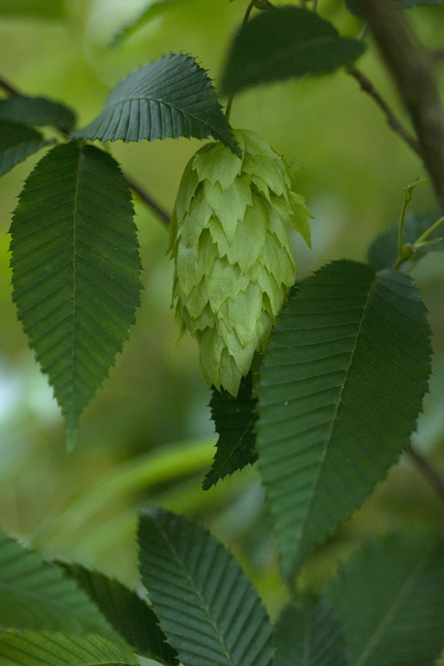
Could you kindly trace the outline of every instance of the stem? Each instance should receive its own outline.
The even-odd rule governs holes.
[[[444,217],[442,217],[439,219],[427,230],[415,241],[415,245],[422,243],[427,240],[427,239],[444,221]]]
[[[402,100],[411,118],[419,143],[421,156],[425,167],[430,175],[435,194],[440,205],[444,210],[444,110],[434,75],[432,59],[416,42],[404,18],[392,0],[354,0],[360,15],[369,25],[382,57],[395,82]]]
[[[417,451],[410,445],[407,449],[408,454],[418,469],[430,483],[442,500],[444,500],[444,480],[438,472],[434,468],[430,466],[429,462]]]
[[[372,83],[359,69],[352,65],[345,70],[358,81],[362,90],[370,96],[382,110],[386,116],[388,125],[406,142],[409,147],[422,157],[420,147],[416,139],[411,136],[398,120],[395,115],[382,97],[374,87]]]

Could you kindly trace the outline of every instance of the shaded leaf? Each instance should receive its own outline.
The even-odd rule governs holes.
[[[258,406],[257,439],[260,467],[275,525],[283,573],[288,579],[319,543],[356,510],[407,446],[427,388],[431,353],[426,313],[420,294],[410,276],[388,269],[377,275],[370,266],[349,261],[338,261],[324,267],[299,287],[282,312],[262,367]]]
[[[119,664],[135,664],[139,663],[129,648],[118,646],[99,636],[91,635],[85,637],[71,636],[50,632],[44,632],[39,634],[29,631],[11,631],[0,636],[0,666],[113,666]]]
[[[132,21],[125,26],[116,34],[111,43],[111,46],[130,36],[149,23],[156,17],[165,13],[172,7],[179,5],[181,5],[194,0],[146,0],[146,1]]]
[[[271,627],[265,610],[254,588],[229,551],[220,544],[202,527],[189,523],[183,518],[159,509],[149,509],[142,511],[139,532],[141,575],[163,630],[167,636],[170,644],[176,648],[181,662],[190,666],[204,666],[210,664],[228,666],[267,666],[272,661]]]
[[[247,376],[242,378],[238,394],[235,399],[228,391],[219,391],[213,387],[210,404],[213,420],[219,437],[216,445],[217,449],[211,469],[206,475],[203,484],[203,489],[207,490],[219,480],[249,464],[254,464],[258,458],[255,448],[255,434],[254,427],[257,416],[255,408],[257,399],[252,397],[252,377],[251,372]]]
[[[30,97],[19,95],[15,95],[6,100],[0,100],[0,119],[12,121],[26,125],[35,126],[46,126],[50,125],[55,126],[65,131],[70,131],[74,128],[76,121],[76,117],[73,111],[72,111],[62,104],[42,97]]]
[[[139,275],[141,268],[130,193],[126,181],[112,157],[93,147],[71,143],[56,147],[41,160],[27,180],[16,209],[10,231],[14,290],[13,296],[18,308],[18,313],[43,372],[47,373],[55,395],[65,417],[68,447],[73,445],[79,416],[107,375],[128,334],[129,327],[135,321],[135,310],[139,303],[141,285]]]
[[[0,0],[0,14],[24,17],[47,19],[60,19],[64,18],[66,14],[65,1],[61,0]]]
[[[226,117],[218,101],[210,80],[205,71],[196,63],[195,59],[185,54],[171,54],[137,69],[120,82],[107,98],[102,113],[88,125],[75,133],[74,137],[93,140],[108,141],[124,140],[125,142],[183,137],[205,139],[211,136],[221,141],[237,154],[241,154],[238,146],[232,137]]]
[[[162,663],[168,666],[175,666],[178,662],[176,651],[167,644],[165,635],[158,625],[158,619],[152,609],[134,592],[115,580],[110,579],[100,573],[90,571],[78,565],[66,566],[68,572],[95,603],[110,623],[125,639],[137,653]]]
[[[393,266],[397,258],[398,250],[398,225],[391,228],[386,232],[375,239],[368,251],[368,261],[376,271]],[[412,244],[441,217],[441,213],[437,212],[429,212],[427,213],[410,215],[405,221],[403,231],[403,242]],[[440,251],[444,250],[444,240],[417,250],[414,255],[414,259],[417,260],[432,251]],[[429,240],[444,239],[444,224],[430,235]]]
[[[7,173],[18,163],[25,160],[28,156],[38,151],[47,144],[42,135],[38,132],[26,126],[21,124],[0,119],[0,175]]]
[[[344,65],[352,63],[364,52],[365,47],[362,43],[350,38],[341,37],[334,26],[314,12],[295,6],[286,6],[258,14],[240,29],[233,42],[225,65],[222,80],[222,89],[224,94],[232,94],[250,86],[311,74],[329,73]]]
[[[337,618],[330,605],[324,598],[318,601],[304,597],[297,602],[288,604],[283,610],[276,623],[274,630],[274,642],[276,649],[274,666],[337,666],[346,666],[344,639],[340,630]]]
[[[66,577],[59,568],[46,562],[36,553],[27,549],[0,530],[0,631],[12,628],[37,630],[41,629],[60,630],[77,634],[100,633],[105,636],[117,638],[117,636],[85,593],[76,586],[74,582]]]
[[[441,652],[444,641],[444,543],[430,535],[406,533],[391,535],[354,553],[346,564],[342,566],[331,585],[329,596],[337,613],[343,629],[350,665],[373,666],[416,666],[420,664],[432,664]]]

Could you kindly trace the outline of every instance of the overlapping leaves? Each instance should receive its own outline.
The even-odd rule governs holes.
[[[326,266],[301,286],[282,313],[263,365],[259,392],[257,432],[261,470],[274,520],[284,575],[289,578],[309,553],[358,507],[408,444],[427,386],[429,371],[430,346],[426,312],[417,289],[409,276],[389,269],[377,274],[370,266],[341,260]]]
[[[76,121],[76,117],[73,111],[62,104],[46,98],[25,96],[17,94],[5,100],[0,100],[0,119],[7,120],[31,126],[44,126],[53,125],[67,132],[73,129]]]
[[[156,509],[142,512],[139,533],[141,575],[163,630],[169,642],[178,652],[180,661],[191,666],[204,666],[210,663],[215,665],[230,666],[268,666],[272,660],[271,626],[264,608],[252,584],[229,552],[201,527],[187,522],[184,518]]]
[[[8,172],[18,163],[25,160],[28,156],[40,150],[47,143],[39,132],[25,125],[7,120],[0,119],[0,176]]]
[[[223,142],[235,153],[240,154],[240,150],[230,133],[228,122],[218,101],[210,80],[205,71],[196,63],[195,59],[185,54],[171,54],[148,64],[129,74],[108,96],[102,113],[87,126],[76,132],[73,136],[91,140],[110,141],[122,140],[126,142],[135,141],[185,137],[203,139],[212,137]]]
[[[16,209],[10,231],[12,238],[13,297],[18,307],[18,313],[43,372],[47,373],[65,418],[68,446],[72,446],[80,414],[103,381],[128,335],[129,326],[135,321],[135,310],[139,303],[141,285],[139,275],[141,268],[129,189],[116,161],[96,148],[71,143],[56,147],[42,159],[28,179]]]

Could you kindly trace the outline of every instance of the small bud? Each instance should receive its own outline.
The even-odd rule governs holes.
[[[250,131],[238,130],[233,133],[243,152],[242,160],[220,142],[207,144],[193,156],[184,171],[170,224],[170,251],[175,263],[173,294],[177,322],[189,330],[198,342],[203,375],[207,382],[236,396],[242,376],[247,375],[255,352],[264,349],[290,286],[294,283],[295,268],[287,233],[287,225],[296,229],[310,246],[309,214],[302,196],[292,191],[293,174],[282,158],[258,135]]]

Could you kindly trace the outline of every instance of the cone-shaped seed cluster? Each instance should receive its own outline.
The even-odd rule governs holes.
[[[294,282],[295,268],[287,233],[286,225],[296,228],[310,245],[309,213],[301,196],[292,191],[292,171],[260,136],[250,131],[233,131],[243,153],[242,160],[220,142],[207,144],[192,157],[183,174],[171,221],[170,249],[175,262],[173,301],[176,305],[176,320],[198,340],[202,370],[206,381],[236,397],[241,378],[248,373],[255,351],[263,350],[289,288]]]

